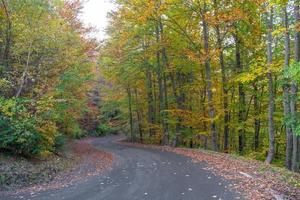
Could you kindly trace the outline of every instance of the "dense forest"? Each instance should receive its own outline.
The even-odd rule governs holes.
[[[117,9],[110,13],[110,24],[107,30],[108,38],[100,46],[100,60],[101,70],[108,83],[102,93],[105,93],[104,104],[113,107],[116,113],[123,113],[127,120],[129,139],[137,142],[210,149],[214,151],[237,154],[284,166],[293,171],[299,171],[300,144],[299,139],[300,132],[299,115],[297,110],[298,98],[298,87],[300,79],[300,25],[299,0],[156,0],[116,0]]]
[[[19,199],[51,200],[76,199],[97,199],[124,200],[141,199],[166,200],[185,199],[190,200],[229,199],[300,199],[300,117],[299,110],[300,62],[300,0],[0,0],[0,200]]]
[[[82,1],[20,0],[21,1],[1,0],[0,5],[0,130],[0,150],[7,151],[26,156],[37,155],[46,156],[58,150],[63,144],[66,137],[81,137],[89,128],[88,119],[94,120],[95,107],[91,100],[96,72],[94,67],[96,42],[84,36],[93,30],[83,26],[78,17],[82,6]]]
[[[293,171],[299,171],[300,151],[300,125],[298,109],[298,87],[300,80],[300,0],[130,0],[115,0],[116,9],[109,14],[110,23],[106,30],[107,38],[100,43],[89,36],[94,28],[86,28],[81,21],[80,17],[83,1],[47,0],[22,0],[18,1],[0,0],[0,150],[24,156],[46,156],[58,151],[68,137],[79,138],[85,135],[98,135],[121,132],[126,134],[131,141],[149,144],[157,144],[177,147],[200,148],[221,152],[241,155],[285,167]]]

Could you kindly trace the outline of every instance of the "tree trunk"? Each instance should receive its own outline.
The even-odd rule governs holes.
[[[165,109],[162,107],[164,107],[163,86],[162,73],[162,69],[160,57],[160,50],[158,49],[156,53],[157,71],[158,86],[159,94],[158,96],[159,100],[159,108],[158,110],[159,114],[159,118],[158,120],[161,124],[161,112]],[[156,40],[158,46],[160,43],[160,32],[158,24],[156,27]]]
[[[223,130],[224,144],[223,148],[225,153],[228,153],[229,145],[229,118],[230,118],[229,114],[228,105],[229,105],[228,100],[228,93],[227,84],[225,67],[224,54],[222,41],[220,29],[219,25],[216,25],[217,45],[220,52],[219,57],[219,62],[221,70],[222,76],[223,103],[224,115],[224,125]],[[218,17],[219,11],[218,4],[216,0],[213,1],[214,5],[217,18]]]
[[[239,102],[238,105],[239,105],[238,118],[238,124],[243,127],[239,127],[238,131],[239,143],[239,152],[240,154],[243,153],[244,149],[245,139],[244,120],[245,110],[245,94],[243,86],[240,82],[238,85]],[[243,67],[241,61],[240,42],[239,35],[238,37],[237,32],[235,36],[236,50],[236,65],[237,73],[242,73],[243,69]]]
[[[152,74],[149,68],[151,67],[146,62],[147,68],[146,74],[147,80],[147,91],[148,109],[148,119],[149,135],[150,137],[154,135],[154,132],[152,127],[155,121],[155,103],[153,99],[153,93],[152,78]]]
[[[128,103],[129,115],[130,131],[131,142],[134,142],[135,140],[135,138],[133,128],[133,119],[132,104],[132,99],[131,90],[130,86],[127,87]]]
[[[7,69],[9,65],[10,53],[11,44],[12,36],[12,23],[10,18],[10,14],[6,3],[4,0],[1,0],[4,10],[7,20],[7,25],[5,33],[5,44],[3,53],[2,57],[0,54],[0,64],[3,64]]]
[[[178,82],[176,81],[174,76],[175,76],[173,72],[171,72],[170,75],[171,82],[172,86],[172,90],[174,98],[176,102],[176,108],[179,109],[180,109],[180,103],[178,101],[179,99],[177,91],[177,87],[178,87],[176,83]],[[177,138],[180,131],[180,117],[176,116],[175,134],[175,135],[172,142],[172,146],[177,146]]]
[[[271,67],[273,58],[272,46],[273,40],[272,34],[273,26],[273,9],[272,7],[267,21],[268,25],[267,46],[267,55],[268,67],[269,67],[267,75],[268,81],[269,92],[268,121],[269,141],[269,148],[267,157],[265,161],[266,163],[270,164],[274,158],[275,154],[275,145],[274,124],[274,118],[273,120],[274,115],[275,103],[274,88],[272,71]]]
[[[291,85],[291,101],[290,99],[291,114],[293,122],[292,128],[293,136],[293,144],[292,163],[292,171],[296,172],[299,171],[298,154],[298,141],[298,137],[295,130],[296,128],[297,107],[297,93],[298,87],[297,89],[297,84],[294,80]],[[300,61],[300,34],[299,29],[298,31],[300,21],[299,6],[300,2],[299,0],[295,0],[294,8],[295,22],[296,33],[295,38],[295,62],[299,63]]]
[[[141,118],[141,112],[142,112],[140,108],[138,107],[140,107],[138,101],[138,92],[136,87],[135,90],[135,97],[136,107],[137,105],[136,110],[137,122],[138,126],[138,130],[140,138],[140,142],[143,143],[143,134],[141,120],[142,116]]]
[[[255,151],[258,151],[259,147],[259,142],[260,126],[261,122],[260,115],[260,109],[258,96],[259,96],[258,92],[258,88],[256,84],[254,82],[253,86],[255,94],[254,95],[254,109],[255,115],[254,124],[255,128],[254,141],[254,147]]]
[[[289,67],[290,63],[290,35],[288,17],[287,8],[284,8],[284,15],[283,22],[286,30],[285,31],[285,59],[284,68],[285,70]],[[285,126],[286,138],[286,150],[285,167],[290,170],[291,170],[291,162],[293,146],[293,136],[292,131],[290,125],[289,126],[286,122]],[[290,87],[287,79],[283,85],[283,102],[284,116],[284,120],[288,119],[291,113],[290,104],[289,93]]]
[[[157,88],[157,84],[156,82],[157,80],[155,78],[155,73],[150,72],[152,75],[153,80],[152,84],[153,88],[153,92],[154,96],[153,95],[154,104],[153,102],[154,110],[154,114],[153,112],[154,120],[154,124],[157,123],[158,123],[158,115],[159,111],[157,105],[158,105],[157,100],[158,102],[157,91],[156,93]]]
[[[226,87],[227,85],[226,75],[224,58],[222,41],[220,31],[219,26],[216,27],[217,38],[218,48],[220,51],[219,59],[221,71],[222,73],[222,80],[223,100],[224,118],[224,134],[224,152],[228,153],[229,145],[229,120],[228,101],[228,91]]]
[[[162,54],[163,72],[163,81],[164,99],[164,109],[167,110],[168,108],[168,98],[167,81],[166,70],[164,69],[167,69],[169,64],[168,61],[167,52],[165,47],[164,46],[164,42],[163,38],[164,30],[163,25],[160,18],[160,25],[161,41],[163,46],[162,49]],[[166,112],[164,112],[163,115],[163,142],[162,140],[163,145],[168,145],[169,143],[169,135],[168,120],[167,122],[168,117]]]
[[[206,106],[207,88],[205,78],[205,74],[204,70],[201,70],[201,80],[203,80],[202,83],[203,88],[202,89],[200,92],[200,111],[202,114],[203,119],[206,119],[207,117],[206,112]],[[208,129],[207,120],[203,120],[202,125],[202,130],[204,133],[208,132]],[[205,136],[201,138],[204,139],[204,149],[207,149],[208,147],[208,136],[205,135]]]
[[[202,17],[203,34],[203,38],[205,54],[206,59],[205,60],[205,71],[206,75],[207,91],[208,102],[209,110],[210,123],[211,139],[212,148],[215,152],[216,151],[218,150],[217,137],[218,135],[216,127],[215,118],[216,114],[215,113],[215,109],[213,99],[212,85],[211,74],[211,62],[209,46],[209,30],[208,23],[207,23],[205,15],[206,11],[206,4],[204,1],[204,10],[203,8],[204,13]]]
[[[28,72],[29,67],[30,57],[32,52],[31,48],[32,50],[32,42],[30,42],[30,43],[27,56],[26,65],[25,65],[21,79],[20,85],[16,94],[16,98],[18,98],[20,96],[24,86],[26,77]]]

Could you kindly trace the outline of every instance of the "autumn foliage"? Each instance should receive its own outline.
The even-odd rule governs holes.
[[[89,98],[87,94],[91,91],[93,76],[92,71],[94,64],[92,54],[96,46],[94,42],[85,36],[90,30],[84,27],[78,18],[82,6],[81,1],[61,1],[27,0],[13,1],[1,0],[0,5],[0,123],[0,149],[24,155],[47,155],[57,150],[63,143],[65,136],[81,137],[85,132],[84,127],[81,120],[86,113],[90,112],[88,104]]]
[[[112,86],[107,91],[107,101],[118,101],[120,107],[128,116],[128,136],[133,141],[156,143],[165,145],[208,148],[229,153],[237,153],[285,166],[295,171],[299,170],[299,118],[297,110],[299,75],[299,20],[299,0],[286,1],[248,0],[207,0],[203,1],[179,0],[117,0],[118,9],[110,14],[110,25],[107,30],[108,38],[102,46],[100,61],[104,75]]]

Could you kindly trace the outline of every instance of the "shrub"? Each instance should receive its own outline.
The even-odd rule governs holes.
[[[106,124],[99,124],[97,127],[96,131],[93,133],[91,133],[95,136],[100,136],[112,134],[117,134],[118,132],[118,130],[117,129]]]
[[[9,150],[15,153],[20,154],[28,155],[40,153],[41,149],[40,145],[42,138],[38,131],[37,131],[35,126],[36,124],[35,117],[31,116],[23,104],[14,99],[6,100],[0,97],[0,149],[4,149]]]
[[[55,139],[54,145],[55,151],[62,150],[64,146],[66,140],[66,136],[64,134],[60,134],[56,136]]]
[[[18,98],[5,99],[0,97],[0,150],[7,150],[17,154],[29,156],[36,154],[40,156],[46,156],[57,150],[61,149],[64,143],[66,134],[67,135],[77,139],[82,137],[86,134],[81,128],[76,117],[69,113],[66,108],[59,107],[59,104],[51,97],[45,98],[35,101]]]

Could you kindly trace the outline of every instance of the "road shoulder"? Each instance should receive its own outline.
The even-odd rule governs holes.
[[[11,159],[9,163],[4,163],[8,158],[1,160],[0,170],[2,175],[5,169],[5,173],[15,178],[12,180],[10,185],[2,185],[0,192],[0,196],[6,196],[17,195],[21,198],[23,193],[34,195],[38,192],[53,189],[57,189],[69,186],[79,181],[83,181],[92,176],[95,176],[101,174],[112,166],[114,158],[113,154],[95,148],[91,143],[98,138],[87,138],[79,140],[73,140],[69,145],[69,151],[67,155],[63,156],[55,156],[49,161],[41,161],[37,162]],[[16,166],[20,174],[16,175]],[[12,181],[17,182],[17,184],[13,184]],[[35,175],[36,180],[32,181]],[[11,169],[7,168],[11,167]]]
[[[133,144],[122,141],[118,141],[120,143],[141,148],[148,148],[157,149],[174,153],[192,158],[193,162],[205,162],[207,166],[206,170],[208,170],[228,181],[232,182],[230,189],[234,191],[235,190],[243,194],[246,199],[299,199],[300,195],[300,186],[295,185],[300,182],[300,175],[281,168],[271,166],[261,162],[253,160],[249,160],[244,158],[228,154],[218,153],[197,149],[175,148],[164,146],[137,144]]]

